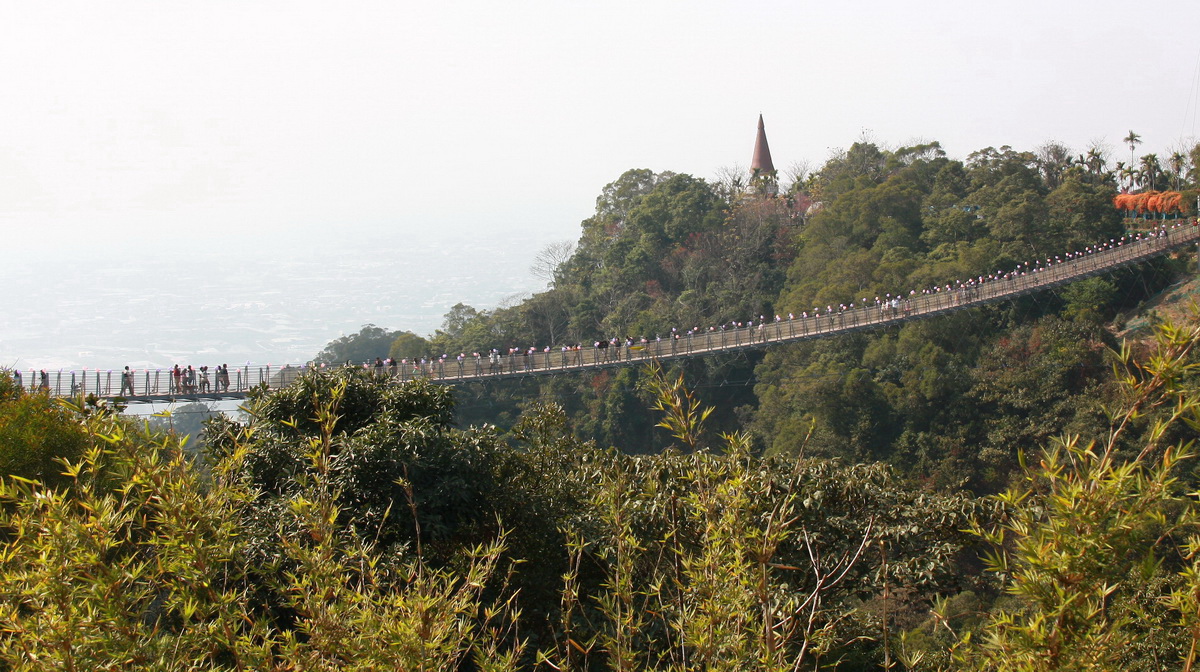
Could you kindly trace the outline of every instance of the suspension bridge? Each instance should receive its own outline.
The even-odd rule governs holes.
[[[673,330],[667,338],[599,344],[604,347],[559,347],[500,354],[484,353],[425,361],[364,365],[371,372],[400,382],[417,379],[448,383],[533,377],[638,365],[647,362],[716,355],[888,327],[1016,298],[1115,271],[1200,242],[1200,227],[1193,221],[1104,245],[1046,265],[1023,266],[1017,271],[961,285],[813,315],[791,316],[772,321],[681,332]],[[141,370],[126,375],[121,371],[18,371],[22,387],[56,396],[118,398],[128,403],[239,400],[254,388],[280,389],[290,384],[311,367],[299,366],[244,366],[211,375],[197,371],[191,384],[171,369]]]

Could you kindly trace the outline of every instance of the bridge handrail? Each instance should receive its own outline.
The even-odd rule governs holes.
[[[407,362],[368,368],[378,375],[404,381],[420,378],[447,383],[520,377],[625,366],[635,362],[693,357],[716,352],[757,348],[867,329],[875,329],[1004,300],[1115,270],[1200,241],[1200,228],[1193,222],[1156,230],[1143,238],[1110,242],[1112,246],[1076,255],[1046,266],[1018,266],[1029,270],[990,277],[978,283],[915,294],[877,305],[860,305],[822,314],[730,328],[712,327],[705,331],[672,332],[668,338],[603,348],[551,349],[500,356],[494,363],[484,354],[458,359],[437,359],[423,363]],[[245,366],[230,370],[227,386],[211,370],[205,387],[197,370],[195,386],[188,388],[176,382],[171,369],[135,371],[131,395],[122,395],[122,371],[94,370],[48,372],[44,381],[36,370],[21,384],[29,390],[43,390],[54,396],[124,397],[132,401],[238,398],[263,383],[274,390],[289,385],[307,369],[303,366]]]

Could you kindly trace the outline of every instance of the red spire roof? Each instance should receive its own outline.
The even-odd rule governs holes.
[[[762,115],[760,114],[757,133],[751,166],[751,172],[757,174],[774,173],[775,171],[765,133],[765,129]]]

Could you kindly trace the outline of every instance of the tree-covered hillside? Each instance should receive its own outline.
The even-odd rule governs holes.
[[[960,160],[948,158],[936,143],[890,149],[859,141],[774,197],[761,196],[737,178],[713,184],[685,175],[632,169],[604,188],[570,256],[551,248],[539,259],[550,286],[519,305],[484,312],[461,304],[448,313],[444,328],[426,338],[367,327],[344,345],[379,342],[370,352],[330,345],[320,358],[329,363],[375,356],[405,358],[594,342],[615,337],[654,338],[682,330],[823,310],[968,280],[1072,252],[1154,223],[1125,217],[1112,203],[1119,190],[1172,186],[1183,190],[1184,214],[1195,201],[1199,148],[1173,158],[1166,170],[1148,156],[1148,169],[1131,172],[1097,147],[1078,155],[1053,142],[1031,151],[989,147]],[[1175,279],[1184,265],[1166,259],[1014,302],[879,332],[682,364],[690,383],[716,410],[710,422],[723,430],[750,429],[758,450],[771,454],[795,454],[810,424],[816,427],[805,448],[811,454],[889,461],[902,472],[946,484],[965,482],[982,491],[1001,487],[1017,453],[1082,422],[1091,414],[1107,373],[1099,352],[1113,345],[1112,327]],[[510,426],[522,409],[542,399],[563,404],[578,435],[634,453],[657,452],[668,442],[663,432],[652,429],[640,373],[628,370],[533,381],[465,385],[460,390],[459,422]]]
[[[783,346],[758,353],[551,378],[447,387],[420,380],[400,384],[361,367],[310,369],[283,391],[254,391],[245,418],[209,421],[202,454],[187,450],[179,432],[131,420],[98,399],[58,400],[22,389],[0,370],[0,669],[539,670],[1191,670],[1200,653],[1200,503],[1194,439],[1200,427],[1200,309],[1176,310],[1180,324],[1136,318],[1140,341],[1118,342],[1117,329],[1187,268],[1185,257],[1167,258],[1014,301],[875,332]],[[605,188],[574,249],[553,248],[540,258],[551,286],[520,305],[486,312],[457,305],[429,338],[372,326],[327,346],[321,360],[405,358],[662,334],[921,291],[1062,254],[1153,222],[1123,219],[1112,203],[1119,188],[1173,182],[1194,203],[1197,153],[1166,171],[1122,172],[1094,150],[1080,157],[1051,144],[1033,153],[988,149],[956,162],[932,144],[895,150],[860,142],[775,198],[682,175],[630,171]]]

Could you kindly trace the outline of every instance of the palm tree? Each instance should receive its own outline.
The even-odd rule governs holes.
[[[1114,173],[1118,180],[1121,189],[1127,193],[1133,190],[1133,182],[1135,174],[1135,169],[1125,165],[1124,161],[1117,161]],[[1128,186],[1125,185],[1128,181]]]
[[[1170,156],[1169,161],[1173,177],[1173,188],[1178,191],[1182,175],[1181,175],[1186,158],[1182,152],[1176,151]]]
[[[1141,173],[1143,178],[1143,186],[1151,191],[1156,190],[1157,185],[1157,181],[1161,174],[1162,170],[1157,158],[1156,154],[1147,154],[1141,158]]]
[[[1100,148],[1094,146],[1089,148],[1086,154],[1080,154],[1074,162],[1075,164],[1083,169],[1088,178],[1088,183],[1094,183],[1106,181],[1112,179],[1113,174],[1107,171],[1107,159]]]
[[[1142,143],[1141,136],[1137,134],[1132,130],[1130,130],[1128,135],[1122,141],[1129,145],[1131,152],[1131,165],[1136,164],[1136,158],[1134,155],[1134,151],[1137,145]]]

